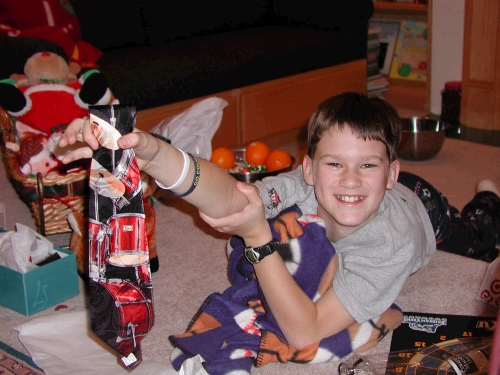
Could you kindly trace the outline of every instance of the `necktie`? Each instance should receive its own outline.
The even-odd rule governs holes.
[[[88,212],[89,258],[89,291],[91,330],[100,338],[119,353],[122,365],[127,368],[133,368],[142,361],[140,343],[154,323],[152,288],[142,191],[140,180],[140,173],[134,151],[120,149],[116,142],[119,137],[132,131],[135,125],[136,112],[134,107],[117,105],[109,106],[89,106],[90,125],[101,147],[94,151],[90,167]]]

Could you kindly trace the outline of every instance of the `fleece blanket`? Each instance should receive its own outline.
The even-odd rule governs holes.
[[[401,324],[403,314],[395,304],[377,318],[361,324],[355,323],[350,327],[317,343],[298,349],[288,344],[267,304],[254,273],[253,267],[243,255],[244,243],[241,238],[233,235],[228,244],[228,254],[229,258],[228,275],[232,285],[222,293],[212,293],[203,303],[190,322],[185,332],[170,336],[170,341],[174,347],[171,356],[172,365],[178,371],[185,360],[196,355],[201,355],[205,361],[204,365],[207,372],[212,375],[227,374],[237,371],[241,373],[250,373],[252,366],[262,366],[271,362],[318,363],[337,360],[353,352],[358,352],[370,349],[388,333]],[[298,206],[293,206],[269,220],[273,236],[279,242],[277,251],[283,259],[290,273],[298,284],[311,300],[316,301],[332,284],[333,277],[338,267],[338,257],[333,246],[327,238],[323,221],[316,215],[303,215]]]

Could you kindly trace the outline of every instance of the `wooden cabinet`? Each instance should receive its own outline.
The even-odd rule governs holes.
[[[289,76],[210,95],[219,97],[227,101],[228,105],[224,110],[222,121],[212,141],[212,147],[224,146],[231,147],[245,145],[251,141],[258,140],[264,141],[273,149],[285,144],[305,139],[306,131],[306,125],[311,114],[320,102],[334,95],[347,91],[366,92],[366,73],[367,67],[365,58],[346,63]],[[148,131],[164,119],[180,113],[205,97],[188,100],[137,112],[137,127],[142,130]]]
[[[482,0],[466,0],[465,7],[464,42],[462,82],[461,122],[469,128],[485,130],[500,130],[500,1]]]
[[[411,80],[389,78],[389,91],[384,93],[385,99],[398,108],[402,108],[421,111],[428,114],[430,107],[430,92],[431,36],[431,5],[430,0],[425,4],[406,3],[389,1],[374,1],[375,12],[372,19],[381,20],[399,21],[408,20],[427,22],[428,32],[427,55],[427,82],[409,81]]]

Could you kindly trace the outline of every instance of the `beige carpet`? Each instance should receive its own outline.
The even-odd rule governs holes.
[[[210,293],[223,291],[227,286],[225,248],[227,236],[216,233],[198,218],[197,211],[179,199],[165,194],[156,202],[158,243],[160,270],[153,275],[156,322],[152,330],[142,343],[144,357],[167,364],[171,348],[166,336],[184,331],[192,316]],[[490,305],[474,299],[487,266],[484,262],[442,252],[438,252],[429,265],[410,277],[397,301],[402,310],[432,313],[496,316],[496,309]],[[482,178],[490,178],[500,184],[500,148],[451,139],[447,139],[441,153],[432,160],[420,162],[402,161],[403,169],[420,174],[448,196],[450,202],[460,208],[472,197],[477,181]],[[5,176],[3,164],[0,163],[0,190],[2,194],[0,201],[6,203],[7,215],[7,229],[13,230],[16,222],[34,227],[28,207],[21,202]],[[0,307],[0,340],[25,353],[25,349],[18,339],[18,334],[13,328],[38,316],[57,314],[51,307],[29,318],[8,309]],[[257,374],[336,374],[337,363],[317,365],[268,365],[251,372]],[[78,310],[85,308],[84,292],[64,302],[69,308]],[[370,354],[377,355],[388,351],[391,337],[387,336]],[[303,153],[303,144],[297,143],[285,147],[300,160]],[[69,235],[56,235],[48,238],[56,244],[67,245]],[[89,375],[93,372],[90,364]]]

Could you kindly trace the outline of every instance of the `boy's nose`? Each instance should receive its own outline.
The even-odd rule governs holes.
[[[340,185],[343,187],[351,189],[361,186],[361,180],[357,172],[355,171],[350,170],[346,170],[343,174],[340,180]]]

